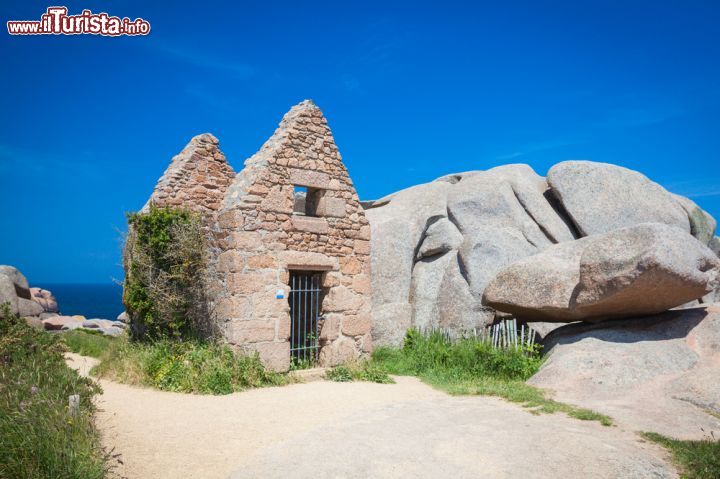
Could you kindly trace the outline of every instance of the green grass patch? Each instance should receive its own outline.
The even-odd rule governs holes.
[[[285,375],[271,372],[265,369],[257,354],[246,355],[235,352],[228,346],[212,342],[196,341],[178,341],[162,340],[148,343],[131,341],[122,337],[111,339],[104,345],[105,349],[97,357],[102,361],[91,371],[95,376],[119,382],[156,388],[165,391],[206,394],[227,394],[251,388],[286,384],[290,379]],[[83,338],[80,344],[85,347],[88,338]],[[77,340],[72,338],[71,343],[77,344]]]
[[[109,348],[111,342],[114,338],[103,335],[100,331],[84,330],[74,330],[60,334],[69,350],[75,353],[96,358],[100,358],[103,352]]]
[[[720,478],[720,441],[716,440],[712,435],[708,439],[693,441],[687,441],[672,439],[656,433],[649,432],[640,433],[646,439],[661,445],[668,449],[672,454],[675,461],[681,469],[683,478],[692,479],[699,479]]]
[[[339,382],[362,381],[373,382],[383,384],[391,384],[395,382],[384,368],[376,363],[371,361],[362,361],[338,366],[330,370],[326,374],[326,378],[332,381]]]
[[[65,364],[63,356],[64,347],[58,335],[52,335],[27,326],[24,321],[11,314],[7,307],[0,314],[0,478],[26,478],[90,479],[106,477],[105,456],[102,451],[98,433],[93,422],[94,409],[91,398],[101,390],[93,381],[81,377]],[[68,397],[76,394],[80,396],[80,407],[77,415],[71,416],[68,407]]]
[[[494,347],[486,340],[472,337],[451,341],[438,331],[424,335],[414,330],[409,330],[403,348],[378,347],[372,355],[372,365],[391,374],[416,376],[432,386],[453,395],[484,395],[500,397],[528,408],[533,414],[562,412],[580,420],[595,420],[606,426],[612,425],[612,420],[608,417],[593,411],[558,402],[547,397],[545,392],[523,382],[537,372],[543,361],[537,347],[500,348]]]

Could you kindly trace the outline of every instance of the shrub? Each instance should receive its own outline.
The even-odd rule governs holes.
[[[262,364],[257,354],[249,355],[234,352],[229,346],[197,340],[179,342],[168,340],[160,340],[150,343],[132,343],[123,338],[117,338],[110,341],[109,346],[100,356],[101,362],[92,372],[98,376],[131,384],[148,386],[167,391],[207,394],[227,394],[249,388],[283,384],[287,381],[286,376],[267,371]]]
[[[200,215],[186,210],[173,208],[161,208],[151,205],[148,212],[128,214],[128,233],[123,254],[126,277],[124,284],[123,300],[132,322],[131,333],[134,339],[186,338],[211,336],[213,327],[207,299],[207,246]]]
[[[99,387],[89,379],[83,378],[66,366],[62,354],[64,347],[58,337],[30,327],[10,312],[6,304],[0,312],[0,478],[103,478],[106,470],[98,433],[94,426],[92,397],[100,391]],[[71,416],[68,410],[68,397],[75,394],[80,395],[80,407],[77,415]]]

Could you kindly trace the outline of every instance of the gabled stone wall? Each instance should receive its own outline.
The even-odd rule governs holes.
[[[159,180],[148,202],[142,210],[148,210],[150,202],[160,206],[169,206],[182,207],[195,211],[206,214],[206,219],[214,218],[214,213],[220,209],[227,189],[235,178],[235,171],[228,165],[224,155],[219,148],[219,142],[213,135],[206,133],[194,137],[179,154],[174,157],[163,175]]]
[[[290,310],[288,300],[290,270],[322,271],[323,298],[319,361],[321,365],[333,366],[371,351],[370,227],[326,121],[321,112],[310,100],[294,106],[285,116],[276,131],[257,153],[246,161],[244,169],[236,176],[219,149],[217,140],[210,134],[196,136],[173,161],[159,181],[149,201],[161,206],[179,206],[202,212],[209,235],[212,310],[227,342],[240,348],[258,352],[267,366],[278,371],[288,370],[290,363]],[[294,213],[295,186],[309,188],[306,202],[313,205],[312,216]],[[284,291],[284,299],[275,297],[278,290]]]
[[[371,350],[369,225],[325,119],[319,109],[309,100],[294,107],[286,114],[275,133],[246,164],[228,190],[219,214],[216,233],[220,250],[217,275],[219,296],[214,308],[230,343],[258,351],[265,362],[276,370],[287,370],[290,358],[290,318],[288,300],[274,297],[277,290],[289,291],[289,270],[323,271],[324,298],[321,309],[325,316],[320,335],[321,345],[320,364],[333,366]],[[294,214],[294,185],[321,190],[315,217]]]

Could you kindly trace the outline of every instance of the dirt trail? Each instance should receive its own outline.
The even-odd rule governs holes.
[[[116,471],[128,478],[250,478],[261,477],[364,478],[426,477],[551,478],[677,478],[662,449],[640,440],[634,433],[592,422],[577,421],[560,414],[535,416],[518,406],[490,397],[451,397],[412,378],[397,378],[397,384],[315,382],[282,387],[258,389],[225,396],[205,396],[169,393],[100,381],[105,392],[98,399],[98,423],[107,446],[122,454],[123,464]],[[68,354],[70,364],[86,374],[95,360]]]

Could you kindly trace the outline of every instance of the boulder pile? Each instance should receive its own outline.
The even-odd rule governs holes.
[[[16,267],[5,265],[0,265],[0,305],[7,303],[12,313],[24,318],[29,325],[50,331],[64,331],[76,329],[91,329],[110,336],[118,336],[128,327],[122,320],[113,321],[105,319],[86,319],[83,315],[65,316],[60,314],[57,300],[50,291],[35,287],[30,287],[26,278]]]
[[[584,161],[566,161],[553,166],[544,179],[526,165],[506,165],[487,170],[447,175],[427,184],[411,187],[379,200],[364,203],[372,231],[373,340],[376,344],[399,345],[408,327],[437,328],[458,332],[483,327],[511,315],[521,321],[565,322],[602,320],[655,314],[690,303],[710,303],[720,298],[720,240],[715,235],[716,221],[689,199],[672,194],[637,171],[609,164]]]
[[[541,333],[547,360],[529,383],[552,391],[557,399],[604,412],[633,430],[654,431],[678,438],[702,438],[703,432],[720,428],[720,303],[720,246],[715,220],[688,198],[672,194],[640,173],[614,165],[572,160],[554,165],[543,179],[527,165],[508,165],[487,170],[449,175],[365,204],[372,229],[373,337],[375,344],[400,345],[408,327],[440,329],[456,334],[513,316]]]

